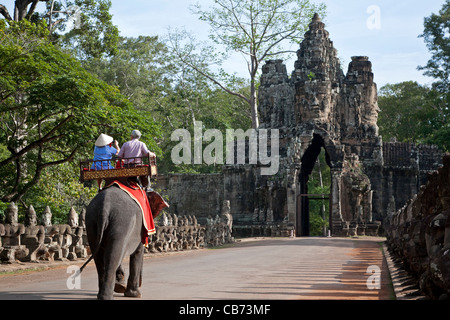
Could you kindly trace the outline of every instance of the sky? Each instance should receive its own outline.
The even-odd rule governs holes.
[[[430,56],[423,39],[418,37],[423,31],[424,18],[439,12],[443,5],[445,0],[327,0],[310,0],[316,3],[325,3],[327,7],[327,15],[323,20],[340,58],[345,73],[352,56],[368,56],[372,64],[375,81],[379,88],[388,83],[397,83],[411,80],[423,84],[430,84],[433,79],[423,76],[423,71],[418,71],[417,66],[426,64]],[[203,7],[208,7],[214,0],[111,0],[112,6],[113,23],[118,26],[121,36],[136,37],[140,35],[164,37],[168,33],[168,29],[184,28],[196,35],[197,40],[207,40],[209,26],[206,22],[199,21],[197,16],[191,13],[189,6],[199,1]],[[248,76],[246,62],[240,55],[236,55],[223,67],[230,73],[235,73],[244,77]],[[294,54],[292,58],[285,62],[289,75],[293,70],[296,57]],[[14,0],[0,0],[11,11]]]
[[[388,83],[395,83],[411,80],[424,84],[430,84],[432,79],[422,75],[422,71],[417,71],[417,66],[426,64],[430,56],[423,39],[418,37],[423,31],[424,18],[429,16],[433,13],[438,13],[444,4],[444,0],[369,0],[317,0],[316,3],[323,2],[327,7],[327,15],[323,20],[343,65],[345,73],[352,56],[368,56],[372,64],[375,81],[379,88]],[[122,36],[134,37],[139,35],[160,36],[166,35],[169,28],[185,28],[195,34],[198,39],[207,39],[209,25],[199,20],[197,16],[190,12],[189,6],[198,0],[112,0],[112,7],[113,21],[118,27]],[[233,60],[226,65],[226,71],[247,77],[247,69],[245,60],[237,55]],[[294,70],[295,54],[292,59],[285,62],[289,74]],[[205,7],[212,3],[212,0],[200,0],[200,4]]]

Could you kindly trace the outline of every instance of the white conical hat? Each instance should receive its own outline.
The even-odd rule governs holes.
[[[102,133],[98,138],[95,143],[95,146],[102,147],[107,145],[113,142],[114,139],[112,137]]]

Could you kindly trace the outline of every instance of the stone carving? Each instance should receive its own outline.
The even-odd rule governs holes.
[[[68,217],[68,224],[71,228],[75,228],[78,227],[79,219],[78,215],[73,207],[71,207]]]
[[[450,155],[446,155],[443,160],[443,167],[430,175],[427,184],[422,186],[417,194],[396,212],[391,212],[384,223],[389,249],[397,259],[401,260],[409,272],[417,278],[422,293],[432,299],[449,299],[450,285],[450,186],[449,182],[450,172]]]
[[[22,243],[27,247],[29,252],[27,256],[23,260],[27,261],[36,262],[38,261],[39,257],[45,255],[47,251],[47,249],[44,243],[45,237],[45,228],[41,225],[37,225],[37,216],[33,206],[31,204],[27,211],[25,218],[25,232],[22,237]]]
[[[86,210],[87,209],[83,208],[80,213],[79,218],[79,227],[83,228],[84,230],[86,227],[85,222]]]
[[[41,217],[42,224],[44,227],[48,227],[52,226],[52,220],[51,222],[52,215],[51,210],[49,206],[46,206],[46,207],[42,215],[42,219]]]
[[[2,236],[3,250],[0,256],[1,260],[7,263],[14,263],[18,260],[27,256],[29,252],[25,245],[21,244],[21,237],[25,232],[25,225],[18,223],[18,209],[14,202],[11,202],[7,208],[5,212],[5,216],[4,235]]]
[[[223,237],[222,241],[225,243],[230,243],[234,241],[232,234],[233,230],[233,217],[231,213],[230,201],[226,199],[223,203],[222,212],[222,218],[224,222],[225,228]]]
[[[371,215],[371,203],[372,199],[371,194],[372,193],[370,181],[366,174],[363,173],[362,169],[357,156],[353,155],[348,157],[344,161],[344,168],[342,172],[342,194],[341,207],[344,224],[343,230],[346,236],[354,236],[358,235],[358,226],[362,226],[366,223],[372,222]],[[359,235],[363,235],[365,234],[360,232]]]
[[[5,228],[3,224],[0,224],[0,256],[1,254],[4,249],[2,245],[2,242],[1,237],[5,235]]]
[[[69,248],[72,244],[72,230],[69,225],[65,224],[55,225],[47,228],[46,233],[47,237],[46,238],[48,245],[48,255],[47,259],[50,261],[57,260],[64,260],[68,259],[69,253]]]

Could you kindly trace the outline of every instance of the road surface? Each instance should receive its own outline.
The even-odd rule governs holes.
[[[168,254],[145,255],[142,290],[142,299],[155,300],[166,300],[247,299],[290,300],[294,299],[337,300],[387,300],[393,298],[388,272],[380,244],[383,239],[312,238],[270,238],[264,239],[247,240],[218,249],[204,249]],[[97,275],[92,261],[77,280],[70,277],[73,271],[69,264],[43,271],[0,276],[0,300],[6,300],[63,300],[96,299],[97,291]],[[129,299],[120,294],[115,294],[115,299],[122,300]],[[76,262],[74,266],[80,266],[83,262]]]

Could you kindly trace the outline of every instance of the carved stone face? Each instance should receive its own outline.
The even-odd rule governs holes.
[[[52,219],[52,214],[50,208],[47,206],[42,216],[42,221],[44,226],[52,226],[51,217]]]
[[[332,101],[333,93],[331,92],[331,88],[328,82],[322,81],[312,81],[305,83],[304,87],[300,88],[299,91],[300,114],[301,116],[302,122],[313,121],[327,121],[329,117],[332,108]]]
[[[8,207],[5,212],[6,224],[15,225],[19,224],[18,223],[18,209],[14,202],[11,202],[11,203]]]
[[[366,122],[371,125],[377,125],[378,113],[380,110],[377,103],[373,103],[375,104],[371,104],[369,108],[366,108],[366,111],[364,117],[365,122]]]
[[[71,208],[70,213],[69,211],[68,222],[69,226],[73,227],[77,227],[79,221],[78,216],[74,208]]]
[[[36,213],[32,205],[31,204],[25,218],[26,219],[25,224],[26,226],[30,226],[32,227],[37,225],[37,218]]]

